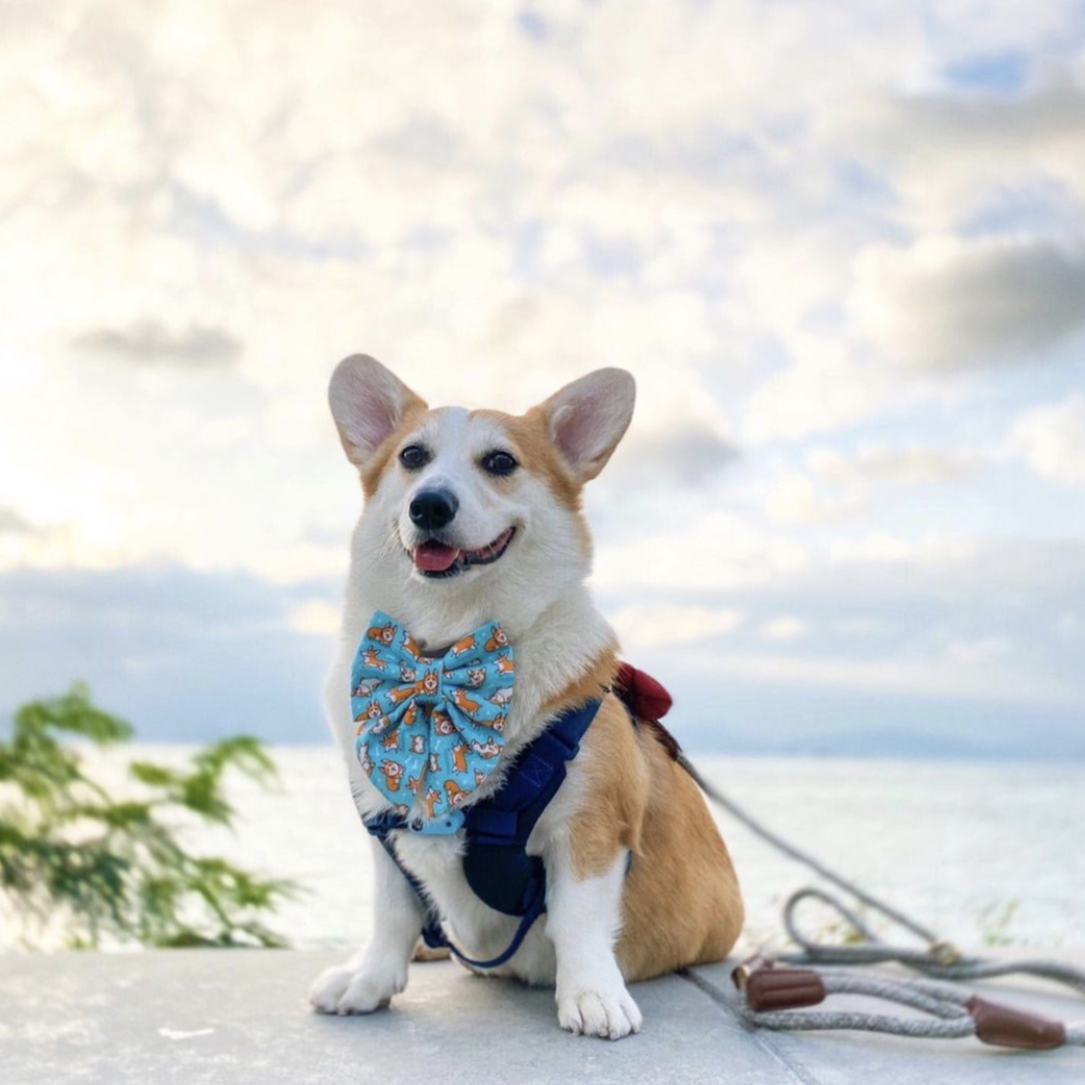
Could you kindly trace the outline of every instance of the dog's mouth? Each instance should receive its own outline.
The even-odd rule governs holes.
[[[490,543],[473,551],[455,547],[435,539],[430,539],[414,547],[411,554],[414,567],[425,576],[431,578],[443,578],[455,576],[472,566],[493,564],[502,556],[508,547],[516,531],[515,527],[509,527]]]

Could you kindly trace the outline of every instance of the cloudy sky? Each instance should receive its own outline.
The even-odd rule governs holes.
[[[674,728],[693,749],[1085,757],[1085,10],[1078,0],[607,2],[460,0],[303,5],[287,0],[0,3],[0,21],[0,711],[81,677],[150,737],[194,740],[242,729],[288,741],[324,740],[317,691],[331,643],[358,491],[325,412],[326,377],[339,357],[361,349],[386,361],[431,401],[524,408],[593,366],[625,365],[640,383],[639,409],[630,436],[590,494],[598,594],[633,660],[650,665],[678,694]]]

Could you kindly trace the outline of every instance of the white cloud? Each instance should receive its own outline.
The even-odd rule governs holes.
[[[823,446],[812,446],[805,455],[806,471],[788,470],[773,480],[766,490],[764,508],[770,518],[781,523],[804,524],[823,524],[854,518],[867,511],[872,499],[891,486],[943,485],[965,479],[983,460],[979,454],[956,449],[919,445],[891,446],[862,441],[853,453],[845,453]]]
[[[122,329],[104,328],[85,331],[76,337],[72,345],[78,349],[113,359],[121,359],[136,364],[166,363],[215,366],[230,363],[239,354],[240,344],[233,336],[221,329],[192,325],[185,329],[174,332],[153,321],[143,321],[132,327]]]
[[[858,496],[830,496],[819,491],[808,476],[800,472],[790,471],[778,478],[767,491],[765,499],[765,511],[771,519],[785,523],[806,524],[827,522],[854,516],[861,506]]]
[[[944,482],[966,476],[980,464],[982,458],[974,452],[916,444],[896,446],[862,442],[852,456],[821,446],[816,446],[807,453],[806,462],[810,470],[826,480],[845,487],[854,487],[869,483],[883,483],[907,485]]]
[[[1081,249],[1046,239],[1076,237],[1085,190],[1082,73],[1059,68],[1081,43],[1072,0],[1052,0],[1023,16],[1019,0],[819,5],[747,2],[649,5],[638,11],[560,0],[539,9],[545,40],[523,33],[510,6],[464,0],[406,6],[388,0],[305,9],[289,0],[232,3],[63,0],[5,11],[0,149],[0,502],[34,530],[0,530],[0,567],[117,569],[164,558],[203,571],[242,570],[278,584],[295,634],[310,647],[332,627],[332,609],[300,582],[341,574],[360,494],[326,415],[323,384],[336,360],[359,348],[382,358],[431,401],[524,408],[595,365],[626,365],[638,378],[635,428],[588,499],[601,537],[596,575],[632,637],[676,636],[661,649],[749,628],[765,653],[808,646],[796,622],[830,636],[881,639],[905,663],[925,632],[911,584],[949,598],[990,543],[968,527],[979,501],[935,499],[910,531],[869,498],[886,486],[986,485],[964,443],[1005,424],[996,406],[1024,386],[986,360],[1046,355],[1080,328]],[[1033,641],[983,611],[990,596],[1010,607],[1026,574],[993,563],[942,621],[936,646]],[[1023,416],[1011,444],[1040,474],[1081,483],[1081,404]],[[994,94],[954,85],[957,61],[1021,52],[1025,89]],[[846,685],[865,660],[850,640],[848,663],[798,663]],[[1004,529],[1012,536],[1037,493],[1004,491]],[[882,598],[878,611],[816,606],[828,591]],[[1068,502],[1030,532],[1071,536],[1078,526]],[[1059,614],[1078,613],[1076,579],[1067,577]],[[972,381],[944,381],[944,368],[971,367]]]
[[[14,509],[4,507],[0,507],[0,534],[24,535],[32,530],[32,525]]]
[[[736,459],[739,454],[734,444],[714,427],[689,420],[684,424],[678,423],[668,430],[644,433],[633,431],[624,441],[619,454],[608,470],[607,485],[620,488],[633,484],[643,486],[703,485],[707,478]]]
[[[761,638],[769,641],[782,642],[795,640],[805,635],[808,630],[808,624],[800,618],[789,615],[785,615],[771,619],[761,624],[758,629],[758,634]]]
[[[950,641],[945,648],[945,655],[951,661],[966,664],[975,664],[1002,659],[1012,651],[1013,645],[1011,639],[1001,636],[988,636],[975,639]]]
[[[956,652],[920,658],[845,658],[817,655],[788,655],[730,652],[690,657],[688,664],[712,669],[712,674],[803,685],[881,691],[885,693],[912,696],[958,698],[996,703],[1002,701],[1048,706],[1085,706],[1085,693],[1072,681],[1055,678],[1041,683],[1023,669],[1013,670],[985,654],[967,659]]]
[[[896,214],[912,229],[937,232],[951,230],[981,207],[1046,181],[1080,198],[1085,197],[1085,148],[1079,135],[1085,120],[1085,91],[1080,76],[1064,68],[1066,54],[1056,50],[1053,55],[1029,58],[1035,73],[1031,85],[1020,95],[991,94],[943,86],[935,91],[927,72],[923,72],[917,86],[873,93],[854,110],[846,136],[861,160],[891,176],[900,202]],[[971,56],[982,55],[977,38],[987,17],[966,9],[967,29],[950,46],[969,41]],[[1053,6],[1044,11],[1066,24],[1071,9]],[[1080,27],[1070,24],[1057,31],[1069,41],[1080,38]],[[1006,52],[1022,52],[1024,44],[1007,40],[1001,48]],[[1029,31],[1036,31],[1041,24],[1029,18]],[[1018,9],[1017,22],[1025,29]]]
[[[791,342],[794,363],[759,383],[747,402],[742,433],[747,440],[757,443],[780,439],[791,440],[847,429],[880,414],[903,410],[924,395],[922,389],[906,385],[895,375],[871,360],[860,363],[840,338],[802,333]]]
[[[982,551],[984,543],[981,539],[930,533],[917,537],[907,536],[883,530],[873,530],[851,535],[839,535],[829,542],[826,555],[830,563],[845,567],[852,564],[890,565],[910,563],[939,567],[948,562],[954,563],[966,560]]]
[[[743,516],[727,512],[713,511],[689,521],[680,520],[631,537],[627,534],[599,546],[594,562],[594,580],[600,587],[631,589],[639,587],[670,588],[731,588],[765,583],[780,575],[805,567],[809,559],[806,548],[783,536],[765,531]]]
[[[1011,451],[1023,457],[1034,471],[1043,476],[1067,484],[1085,485],[1085,396],[1075,393],[1059,403],[1031,410],[1023,414],[1013,427],[1008,442]]]
[[[991,238],[967,239],[930,235],[905,248],[878,246],[863,251],[856,262],[856,281],[848,309],[859,330],[887,356],[902,363],[938,370],[960,370],[1012,361],[1032,361],[1085,325],[1085,248],[1067,247],[1033,238]]]
[[[741,612],[731,609],[714,610],[696,606],[668,606],[636,604],[625,607],[611,617],[624,648],[654,648],[663,645],[675,645],[719,637],[731,632],[741,624],[743,619]]]
[[[289,627],[294,631],[322,636],[338,634],[341,624],[341,608],[334,605],[323,599],[312,599],[300,604],[292,610],[289,616]]]

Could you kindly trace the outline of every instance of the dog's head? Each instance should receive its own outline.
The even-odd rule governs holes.
[[[329,402],[346,454],[361,474],[367,504],[355,537],[355,576],[363,576],[369,598],[406,622],[415,622],[426,609],[448,613],[450,626],[467,614],[482,621],[495,616],[511,627],[539,612],[588,573],[591,542],[581,510],[581,487],[601,471],[630,423],[635,397],[634,379],[622,369],[601,369],[570,383],[522,416],[452,407],[433,410],[385,367],[370,357],[355,355],[341,362],[330,379]]]

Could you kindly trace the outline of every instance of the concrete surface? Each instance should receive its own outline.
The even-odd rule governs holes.
[[[600,1083],[778,1085],[833,1083],[1075,1085],[1085,1081],[1085,1048],[1036,1053],[1005,1052],[967,1041],[919,1041],[869,1035],[750,1033],[735,1015],[727,965],[696,970],[700,983],[674,975],[633,988],[646,1020],[642,1034],[616,1043],[570,1036],[557,1028],[552,990],[528,990],[510,982],[473,977],[449,962],[414,964],[409,988],[389,1010],[367,1018],[329,1018],[309,1013],[305,996],[311,980],[338,954],[261,951],[172,951],[122,955],[0,956],[0,1083],[6,1085],[85,1083],[125,1085],[369,1082],[400,1085]],[[1003,996],[1068,1020],[1085,1018],[1085,1000],[1050,996],[1050,987],[1004,990]]]

